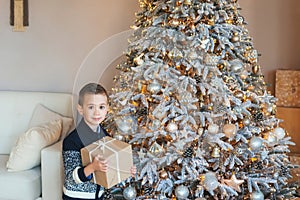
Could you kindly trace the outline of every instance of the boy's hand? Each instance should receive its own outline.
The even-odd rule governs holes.
[[[103,157],[102,159],[100,155],[97,155],[93,160],[92,164],[93,166],[94,171],[98,171],[107,172],[108,168],[108,164],[107,160],[104,160]]]
[[[137,173],[137,169],[136,166],[132,166],[130,170],[132,176],[135,177],[136,173]]]

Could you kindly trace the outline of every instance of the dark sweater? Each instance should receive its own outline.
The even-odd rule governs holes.
[[[64,178],[63,199],[66,200],[75,200],[98,199],[102,199],[96,196],[100,196],[103,192],[104,188],[98,185],[91,182],[92,175],[86,177],[84,173],[84,166],[82,166],[82,163],[80,149],[100,139],[105,136],[108,136],[108,134],[102,127],[100,134],[95,132],[86,124],[84,120],[81,120],[77,127],[64,139],[63,144],[63,148],[62,152],[63,158],[65,180]]]

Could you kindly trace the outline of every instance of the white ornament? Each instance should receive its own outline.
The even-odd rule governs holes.
[[[249,144],[251,149],[254,151],[255,151],[259,150],[262,146],[262,142],[263,142],[262,138],[256,137],[252,137]]]
[[[274,146],[277,142],[277,137],[271,132],[269,132],[267,136],[267,141],[269,145],[270,146]]]
[[[210,124],[208,127],[208,132],[212,134],[217,134],[219,130],[219,126],[215,124]]]
[[[176,123],[172,122],[170,122],[167,126],[166,128],[168,129],[166,130],[172,133],[176,132],[178,129],[178,125]]]
[[[250,199],[253,200],[264,200],[264,196],[262,192],[258,191],[256,191],[252,192],[252,194],[250,195]]]
[[[276,128],[275,128],[273,132],[275,136],[276,136],[278,140],[283,139],[285,136],[285,130],[283,128],[279,127],[278,127]]]
[[[209,172],[204,175],[204,180],[203,184],[206,190],[211,191],[212,191],[218,187],[219,185],[219,183],[216,177],[215,173],[211,172]]]
[[[154,94],[158,93],[161,89],[161,85],[156,81],[155,80],[147,86],[147,90],[153,94]]]
[[[125,188],[123,192],[123,195],[126,200],[132,200],[136,198],[137,193],[135,188],[131,186],[130,186],[126,188]]]
[[[115,120],[118,130],[121,134],[126,135],[135,133],[137,129],[137,122],[133,116],[120,116],[122,117],[117,117]]]
[[[183,185],[179,185],[175,190],[175,194],[177,198],[177,199],[182,200],[188,199],[187,198],[189,194],[189,191],[187,187]]]

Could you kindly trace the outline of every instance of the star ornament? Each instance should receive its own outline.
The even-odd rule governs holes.
[[[242,192],[241,191],[239,186],[245,181],[243,180],[238,180],[235,175],[232,175],[230,179],[224,179],[224,183],[232,188],[238,192]]]

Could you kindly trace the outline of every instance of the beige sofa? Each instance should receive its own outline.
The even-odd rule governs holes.
[[[0,106],[1,110],[0,125],[0,200],[34,200],[42,198],[44,200],[57,200],[61,199],[62,189],[62,180],[63,176],[61,156],[61,139],[73,128],[72,111],[72,94],[59,93],[8,91],[0,91]],[[32,162],[33,157],[37,157],[33,161],[37,162],[37,159],[41,163],[29,169],[22,170],[22,167],[28,167],[28,163]],[[46,123],[47,120],[53,122],[55,130],[50,128],[53,127]],[[26,142],[26,137],[30,137],[34,138]],[[25,150],[26,145],[33,148]],[[52,133],[51,137],[48,137],[48,132]],[[24,158],[26,162],[20,163]],[[20,156],[23,158],[16,157],[16,155]],[[33,140],[37,138],[43,138],[41,139]],[[21,152],[25,154],[18,155]],[[41,142],[45,139],[46,142]]]

